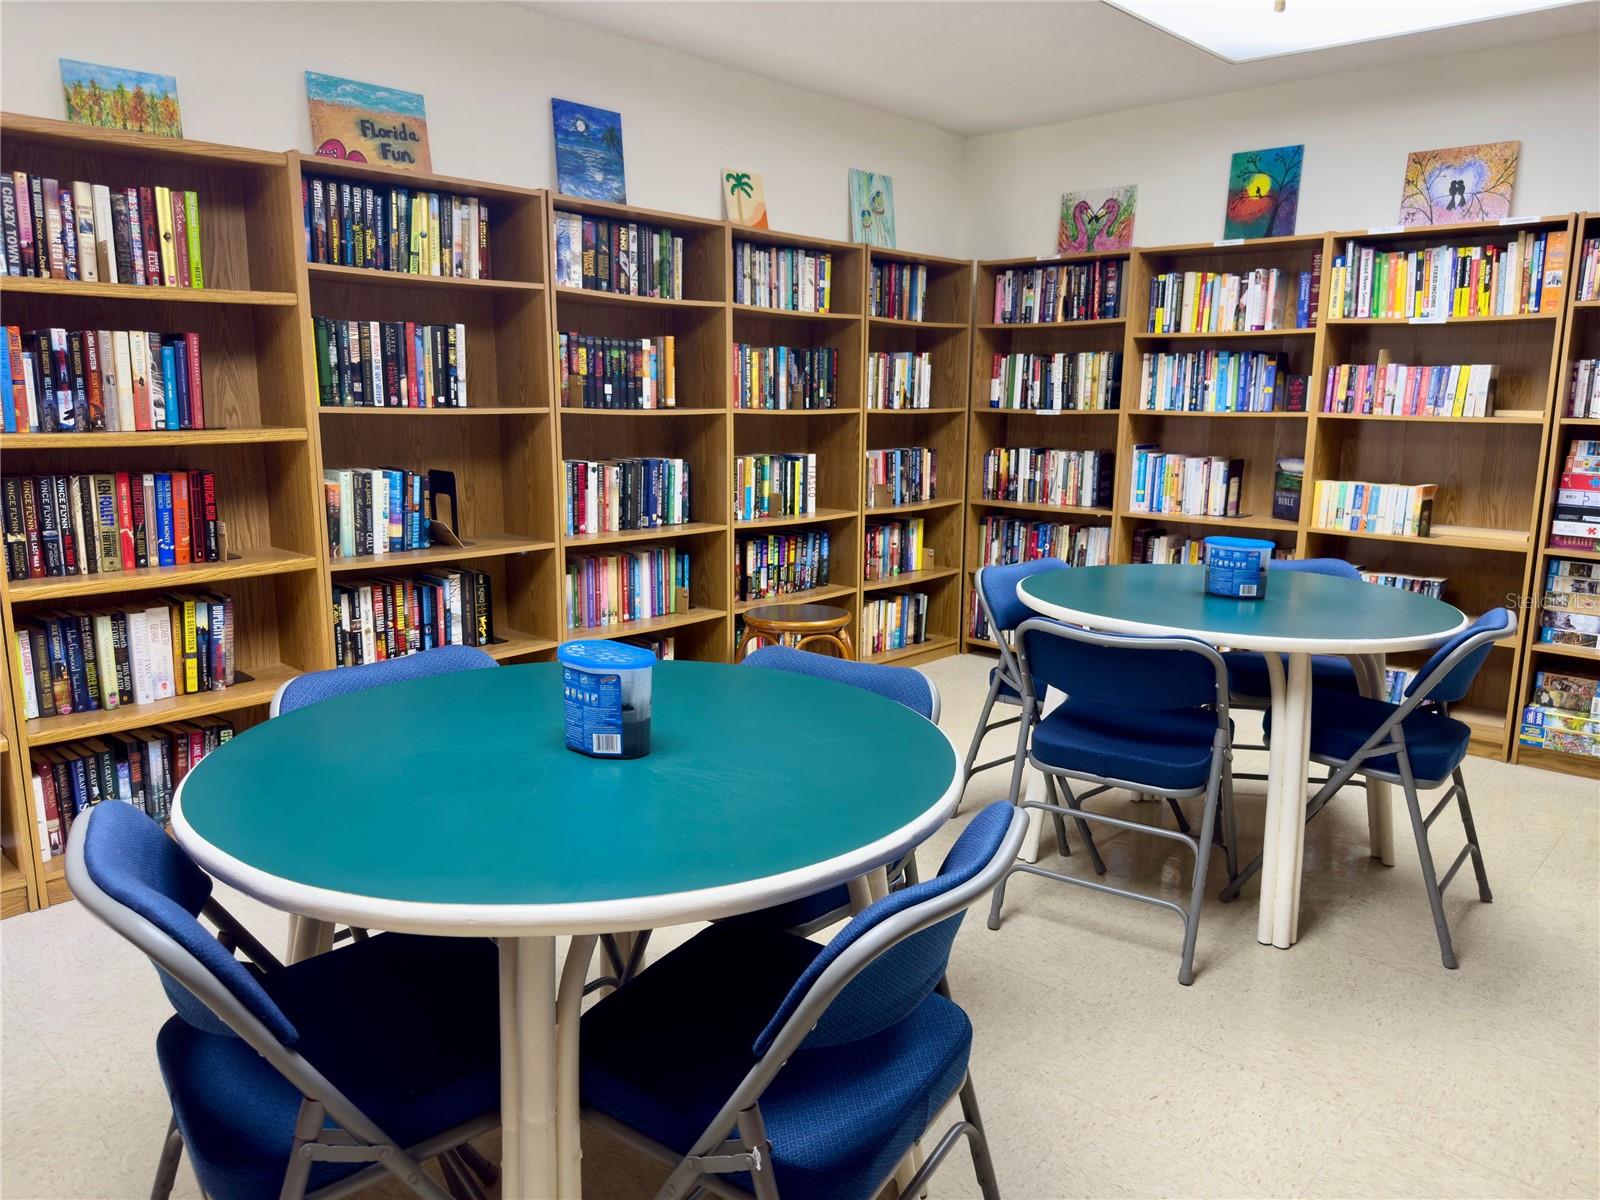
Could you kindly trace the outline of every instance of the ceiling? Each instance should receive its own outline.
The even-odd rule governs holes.
[[[1592,0],[1492,21],[1237,65],[1227,63],[1098,0],[784,0],[775,3],[752,0],[523,0],[522,7],[968,135],[999,132],[1315,76],[1561,36],[1594,36],[1600,25],[1600,2]],[[1240,19],[1271,19],[1272,0],[1239,0]],[[1294,3],[1434,3],[1448,11],[1448,0],[1286,0]]]

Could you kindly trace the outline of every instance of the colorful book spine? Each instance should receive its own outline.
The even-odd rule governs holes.
[[[832,311],[833,257],[831,252],[798,247],[764,245],[736,239],[733,245],[733,303],[743,305],[794,312],[825,313]]]
[[[596,217],[557,209],[554,215],[555,239],[554,277],[558,286],[661,299],[682,299],[685,238],[673,229],[649,223]]]
[[[925,265],[890,262],[874,262],[871,268],[869,283],[869,314],[876,317],[918,322],[926,320],[926,296],[929,271]]]
[[[571,537],[641,530],[684,524],[690,522],[690,474],[687,462],[680,458],[630,458],[605,460],[566,460],[563,464],[565,488],[563,522],[566,535]]]
[[[489,258],[490,204],[481,198],[391,185],[372,186],[356,181],[313,175],[305,177],[306,197],[302,205],[303,243],[311,263],[438,277],[478,279],[492,278]]]
[[[901,447],[867,450],[866,455],[866,508],[879,508],[933,501],[937,494],[937,451],[927,447]]]
[[[739,538],[736,553],[736,595],[739,600],[766,600],[824,587],[830,584],[831,532],[825,529],[758,535],[743,535]]]
[[[105,284],[204,287],[199,198],[197,192],[165,187],[114,189],[99,183],[54,180],[19,172],[0,173],[0,262],[5,274]],[[135,268],[131,250],[149,243],[156,252],[153,272],[144,261]],[[172,236],[181,230],[183,238],[181,265]],[[146,235],[145,228],[163,230],[163,241]]]
[[[1238,517],[1243,515],[1243,483],[1245,467],[1243,460],[1165,452],[1155,445],[1142,444],[1133,447],[1129,506],[1131,511],[1158,514],[1164,513],[1208,517]]]
[[[1113,465],[1116,453],[1112,450],[1068,450],[1046,447],[998,447],[986,451],[982,465],[981,494],[985,500],[1043,505],[1053,507],[1110,508],[1112,504]]]
[[[742,521],[813,515],[817,508],[817,457],[815,453],[747,454],[735,456],[734,465],[734,519]]]
[[[340,578],[332,588],[332,612],[335,665],[341,667],[362,665],[397,658],[447,645],[492,646],[496,641],[492,579],[486,572],[460,567],[448,567],[408,577]]]
[[[836,408],[838,404],[838,351],[831,347],[760,347],[736,342],[733,349],[734,403],[735,408],[785,411],[797,409],[819,410]]]
[[[903,410],[926,409],[933,406],[933,366],[931,353],[924,351],[891,352],[887,351],[870,351],[867,356],[866,408],[878,410]]]
[[[1120,405],[1122,352],[1089,351],[1073,353],[1037,354],[1021,353],[992,355],[988,403],[990,408],[1037,411],[1116,410]]]
[[[675,335],[663,335],[647,338],[621,338],[572,332],[558,334],[559,387],[564,406],[572,408],[650,410],[677,407],[676,382],[677,345]]]
[[[1115,319],[1123,316],[1126,262],[1114,258],[1084,263],[1068,263],[1001,271],[996,274],[993,319],[994,324],[1056,323]]]
[[[1154,275],[1150,280],[1146,331],[1153,333],[1222,333],[1304,328],[1310,327],[1312,276],[1310,272],[1297,273],[1277,268],[1259,268],[1243,273],[1195,271],[1170,272]]]
[[[1140,411],[1179,411],[1220,413],[1294,411],[1290,406],[1297,401],[1303,405],[1306,386],[1291,389],[1287,358],[1283,355],[1256,351],[1205,350],[1184,352],[1146,353],[1142,355],[1138,402]]]
[[[1524,230],[1508,240],[1466,244],[1445,244],[1406,251],[1384,251],[1351,238],[1330,269],[1330,311],[1336,317],[1441,322],[1461,318],[1533,314],[1559,308],[1567,280],[1568,238],[1566,230]]]
[[[687,612],[690,606],[691,554],[674,546],[636,548],[605,555],[575,555],[566,564],[566,628],[589,629]]]
[[[925,518],[918,517],[898,520],[867,520],[864,542],[864,581],[871,582],[929,569],[935,565],[932,548],[928,545]]]

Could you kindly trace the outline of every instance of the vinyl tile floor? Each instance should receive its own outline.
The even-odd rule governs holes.
[[[1176,984],[1180,925],[1168,913],[1025,875],[1011,881],[1000,931],[972,912],[955,944],[949,982],[976,1026],[972,1069],[1005,1196],[1017,1200],[1075,1197],[1600,1197],[1600,788],[1592,781],[1471,758],[1465,766],[1495,901],[1481,904],[1467,877],[1446,896],[1461,969],[1442,969],[1414,848],[1397,819],[1397,866],[1386,869],[1369,858],[1364,804],[1357,793],[1333,805],[1308,829],[1300,943],[1288,952],[1256,944],[1256,887],[1232,905],[1208,901],[1200,930],[1193,987]],[[155,1031],[171,1012],[149,965],[71,903],[0,924],[0,1195],[9,1199],[146,1196],[169,1111],[152,1052]],[[594,1129],[585,1130],[585,1195],[608,1200],[651,1197],[666,1171]],[[1111,876],[1181,899],[1188,870],[1181,847],[1119,832],[1099,839]],[[974,726],[992,659],[962,655],[926,667],[944,695],[943,726],[963,751]],[[919,855],[926,876],[972,812],[1004,794],[1009,772],[996,768],[972,781],[959,814]],[[932,1183],[934,1200],[979,1195],[964,1150],[955,1152]],[[284,943],[286,918],[239,896],[222,899],[272,946]],[[1259,846],[1263,784],[1240,784],[1244,845]],[[1143,821],[1171,820],[1164,807],[1114,796],[1107,807]],[[1435,843],[1448,863],[1461,833],[1452,811],[1435,825]],[[1082,872],[1085,854],[1059,859],[1047,830],[1043,861]],[[653,957],[694,931],[663,930],[652,941]],[[991,736],[987,757],[1010,750],[1009,729]],[[1236,769],[1264,771],[1263,755],[1243,752]],[[175,1196],[200,1194],[186,1165]],[[1212,857],[1212,897],[1222,884],[1220,855]],[[1239,718],[1241,741],[1256,728],[1248,713]],[[381,1184],[367,1196],[400,1196],[400,1189]]]

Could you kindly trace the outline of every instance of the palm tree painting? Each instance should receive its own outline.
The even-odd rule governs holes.
[[[739,171],[724,168],[722,172],[722,189],[728,221],[746,227],[768,229],[768,217],[762,176],[758,173]]]
[[[558,191],[573,197],[618,203],[627,203],[620,113],[552,97],[552,107]]]
[[[182,136],[181,117],[175,77],[60,58],[59,62],[68,120],[77,123],[176,138]]]
[[[1226,202],[1224,237],[1246,239],[1290,235],[1295,233],[1304,149],[1303,144],[1233,154]]]

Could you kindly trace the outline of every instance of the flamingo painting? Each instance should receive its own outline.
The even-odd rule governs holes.
[[[1137,198],[1137,185],[1124,185],[1114,187],[1066,193],[1062,196],[1058,237],[1058,252],[1063,255],[1119,250],[1131,247]]]

